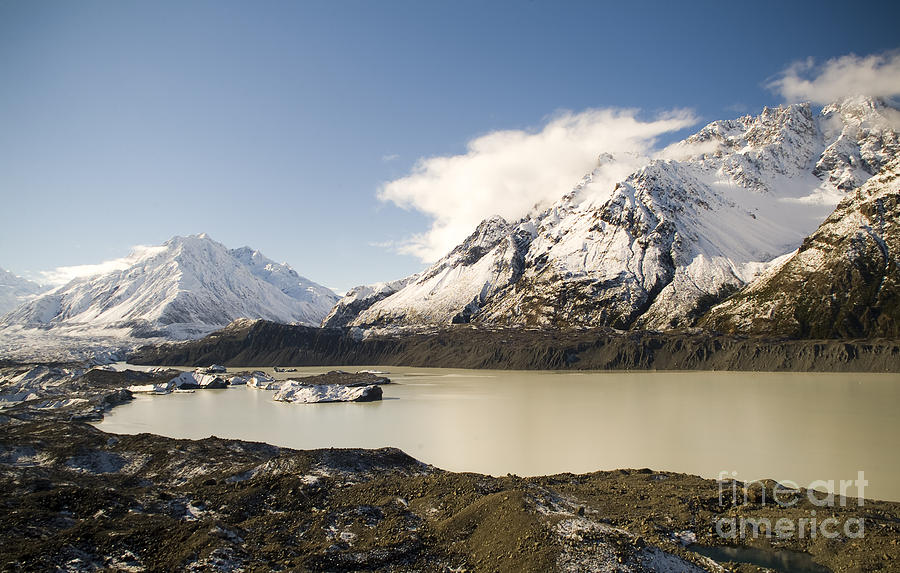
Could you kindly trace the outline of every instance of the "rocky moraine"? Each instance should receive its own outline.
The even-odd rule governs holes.
[[[222,439],[178,440],[148,434],[112,436],[90,425],[109,409],[132,398],[130,387],[168,384],[177,371],[121,372],[72,365],[6,365],[0,372],[0,395],[5,401],[0,420],[0,530],[5,541],[0,550],[4,570],[113,570],[482,571],[760,571],[755,565],[714,561],[695,550],[707,546],[753,547],[760,555],[806,560],[809,571],[893,571],[900,560],[900,503],[869,501],[828,508],[828,515],[842,522],[865,520],[865,535],[779,539],[761,535],[724,541],[715,529],[720,521],[797,519],[817,509],[801,490],[794,493],[799,502],[791,508],[775,508],[763,498],[775,483],[724,484],[739,497],[722,496],[722,483],[687,475],[641,469],[529,478],[452,473],[423,464],[396,449],[295,451],[264,444]]]

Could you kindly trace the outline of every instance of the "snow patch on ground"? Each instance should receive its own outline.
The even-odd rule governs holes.
[[[704,573],[706,570],[660,548],[646,545],[642,540],[627,531],[578,517],[561,520],[556,526],[555,531],[562,544],[562,549],[557,560],[558,571],[570,572],[593,571],[615,573],[638,573],[649,571],[660,573]]]

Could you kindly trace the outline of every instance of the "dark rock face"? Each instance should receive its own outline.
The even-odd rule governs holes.
[[[291,366],[314,365],[365,364],[379,363],[371,360],[380,353],[388,354],[394,345],[364,345],[367,352],[361,353],[361,343],[349,336],[341,329],[323,329],[258,321],[248,324],[236,323],[203,339],[183,344],[166,344],[154,347],[145,347],[135,353],[134,358],[141,364],[154,364],[157,359],[165,360],[167,364],[207,364],[214,362],[229,365],[268,365]],[[224,359],[212,357],[229,357]]]
[[[900,337],[900,162],[894,161],[883,173],[871,180],[852,196],[844,200],[818,230],[805,240],[797,253],[775,272],[740,292],[712,310],[700,321],[700,325],[724,331],[757,334],[771,334],[805,338],[821,338]]]
[[[427,333],[372,337],[359,341],[344,331],[258,322],[251,325],[224,329],[202,340],[142,348],[128,358],[135,364],[205,364],[209,363],[275,365],[360,365],[373,364],[436,367],[522,369],[671,369],[789,371],[900,371],[900,342],[887,340],[855,341],[819,340],[800,340],[722,335],[699,331],[668,332],[638,331],[621,332],[610,329],[571,331],[508,329],[486,329],[460,325]]]

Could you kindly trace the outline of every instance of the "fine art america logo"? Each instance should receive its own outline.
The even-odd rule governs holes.
[[[833,539],[842,537],[858,539],[864,537],[864,518],[853,517],[842,520],[823,509],[802,509],[797,507],[805,497],[814,508],[824,508],[847,507],[849,490],[856,494],[856,505],[864,506],[864,488],[869,484],[862,471],[857,471],[857,479],[849,480],[815,480],[806,487],[804,492],[794,481],[769,482],[757,481],[741,482],[737,480],[737,472],[721,471],[717,478],[719,507],[734,507],[752,505],[764,507],[771,506],[787,510],[793,508],[791,515],[776,518],[762,517],[720,517],[715,520],[715,532],[721,537],[727,539],[764,537],[783,539],[814,539],[818,537]]]

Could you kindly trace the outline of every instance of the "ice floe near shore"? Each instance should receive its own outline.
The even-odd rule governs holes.
[[[193,371],[182,372],[167,382],[163,383],[136,385],[128,386],[128,390],[133,393],[167,394],[176,391],[187,391],[197,389],[223,389],[234,383],[218,375],[206,373],[211,369],[198,368]],[[236,375],[234,378],[244,379]]]
[[[279,388],[281,384],[272,377],[260,371],[254,372],[246,382],[247,387],[256,389],[269,390],[275,390]]]
[[[176,387],[174,381],[170,381],[165,383],[134,385],[128,386],[127,390],[133,393],[160,394],[167,394],[172,392]]]
[[[222,389],[235,386],[274,391],[273,399],[277,401],[303,403],[336,402],[360,402],[382,400],[382,391],[379,385],[391,383],[389,379],[372,371],[350,372],[339,371],[287,380],[278,380],[264,371],[240,372],[227,375],[218,368],[212,367],[180,372],[174,369],[154,368],[147,371],[118,370],[113,364],[88,368],[65,368],[41,366],[18,369],[7,369],[0,380],[0,409],[11,408],[30,401],[35,409],[57,409],[83,405],[86,399],[71,385],[82,377],[99,380],[105,380],[123,373],[128,384],[117,385],[109,379],[118,399],[129,400],[133,394],[160,395],[206,389]]]

